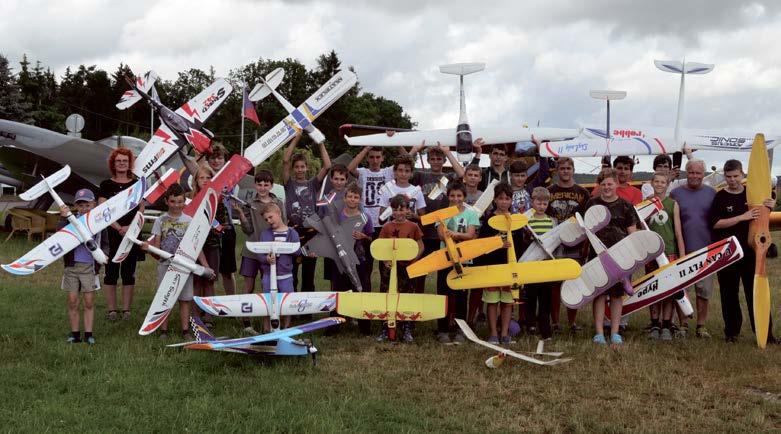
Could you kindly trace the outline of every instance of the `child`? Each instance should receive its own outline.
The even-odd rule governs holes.
[[[175,253],[184,236],[191,217],[183,214],[185,203],[185,192],[179,184],[173,184],[166,193],[166,203],[168,207],[168,211],[160,216],[154,223],[151,232],[154,238],[149,242],[143,242],[142,247],[145,251],[149,245],[157,247],[169,253]],[[189,275],[178,298],[179,303],[180,321],[182,337],[187,340],[192,337],[189,331],[190,304],[193,298],[193,276]],[[157,268],[158,286],[167,272],[169,264],[162,260]],[[160,339],[168,339],[168,316],[160,327]],[[213,270],[209,266],[205,256],[201,251],[197,260],[213,274]]]
[[[466,188],[463,183],[457,182],[448,185],[447,194],[450,206],[456,206],[460,212],[455,216],[444,220],[444,225],[438,225],[437,229],[443,247],[446,236],[451,238],[456,243],[467,240],[475,239],[480,225],[479,217],[475,211],[464,206],[464,202],[466,195]],[[448,311],[452,314],[438,320],[438,341],[443,344],[452,343],[449,334],[451,324],[451,316],[467,320],[467,293],[462,290],[451,290],[447,284],[446,279],[449,269],[444,269],[437,272],[437,293],[448,296]],[[454,343],[460,344],[465,342],[465,337],[459,330],[455,336]]]
[[[267,170],[260,170],[255,175],[255,190],[256,194],[246,207],[234,202],[233,205],[241,223],[242,230],[247,236],[246,241],[253,242],[259,241],[261,233],[269,227],[261,213],[261,209],[265,204],[274,203],[282,210],[282,219],[286,220],[284,212],[284,203],[271,192],[273,185],[273,174]],[[255,288],[255,279],[261,269],[261,263],[257,254],[250,252],[245,245],[242,250],[242,257],[240,269],[240,274],[244,279],[243,289],[245,294],[253,293]],[[243,319],[244,332],[251,335],[257,335],[257,332],[252,328],[250,319]]]
[[[223,196],[222,207],[222,212],[225,218],[217,218],[222,225],[220,236],[220,245],[218,262],[219,268],[214,271],[218,270],[222,279],[224,290],[226,295],[233,295],[235,292],[235,283],[233,275],[237,270],[236,265],[236,234],[233,222],[231,199],[227,197]],[[212,145],[212,152],[207,159],[209,167],[212,169],[213,175],[217,174],[225,165],[229,155],[227,149],[221,144],[217,143]],[[213,292],[214,284],[212,283],[212,294]],[[221,213],[218,207],[217,214]],[[196,194],[198,189],[196,186]]]
[[[300,255],[300,250],[292,254],[282,254],[274,255],[270,253],[266,255],[259,255],[264,292],[270,292],[270,264],[276,264],[276,276],[278,292],[283,293],[294,292],[294,255]],[[262,206],[261,213],[269,228],[263,231],[260,236],[260,241],[301,242],[298,233],[284,223],[281,208],[275,203],[271,202]],[[288,328],[290,324],[290,317],[283,315],[280,319],[283,328]],[[267,332],[271,330],[270,320],[267,316],[264,320],[264,327]]]
[[[397,157],[393,166],[395,180],[385,184],[380,195],[380,216],[388,208],[390,199],[398,195],[402,195],[406,197],[408,202],[406,208],[408,211],[407,219],[415,221],[419,220],[418,216],[424,214],[426,209],[426,203],[420,187],[410,184],[410,180],[413,174],[413,161],[409,156],[403,155]]]
[[[283,158],[282,174],[286,198],[286,213],[289,225],[298,232],[302,244],[306,243],[314,234],[312,230],[303,226],[307,217],[315,213],[316,200],[321,184],[331,165],[330,159],[324,143],[318,144],[323,163],[322,167],[314,177],[307,178],[308,170],[308,164],[307,157],[300,153],[292,155],[301,137],[298,133],[286,149]],[[308,292],[314,291],[314,276],[316,265],[316,258],[300,256],[301,280],[300,290]],[[299,264],[297,260],[292,271],[294,287],[298,287],[298,272]],[[289,173],[293,170],[293,176]]]
[[[367,259],[370,255],[369,250],[369,244],[372,239],[374,228],[371,219],[360,209],[361,199],[361,191],[359,186],[353,182],[347,186],[344,198],[344,206],[339,213],[339,222],[352,217],[361,216],[362,225],[353,229],[352,236],[355,240],[354,250],[359,261],[357,271],[363,291],[371,293],[371,269]],[[338,269],[334,263],[332,271],[332,288],[336,291],[356,290],[348,276],[343,273],[338,273]],[[371,325],[369,320],[359,320],[359,329],[363,335],[369,335]],[[339,330],[333,327],[328,329],[327,333],[331,330]]]
[[[531,334],[538,330],[543,340],[550,340],[552,336],[551,321],[551,294],[554,289],[549,282],[548,283],[530,284],[524,286],[524,307],[526,314],[527,329]],[[550,193],[545,187],[535,187],[532,193],[532,204],[533,208],[526,213],[529,218],[527,226],[536,236],[540,237],[557,225],[557,220],[546,214],[550,199]]]
[[[611,213],[611,219],[607,226],[596,233],[597,237],[609,248],[628,235],[637,231],[638,218],[632,204],[621,198],[617,195],[618,181],[615,169],[606,168],[598,175],[597,179],[600,195],[589,200],[586,209],[596,205],[605,205]],[[618,346],[624,343],[619,331],[624,292],[622,284],[618,283],[593,300],[593,308],[596,332],[592,342],[603,346],[607,343],[603,333],[605,308],[608,297],[610,297],[611,345]]]
[[[529,193],[526,189],[526,182],[528,175],[527,173],[528,169],[526,163],[520,160],[511,162],[509,171],[513,193],[511,208],[511,213],[524,213],[531,208],[531,198]]]
[[[218,204],[215,216],[215,220],[220,223],[221,228],[219,229],[212,227],[209,232],[204,243],[202,251],[211,269],[216,270],[221,270],[222,230],[228,226],[228,214],[225,206],[222,202]],[[214,280],[201,276],[193,276],[194,290],[194,295],[205,297],[214,296]],[[206,187],[211,180],[214,174],[213,170],[209,167],[205,166],[201,166],[197,171],[192,196],[194,199],[202,189]],[[213,326],[210,315],[204,315],[202,319],[205,325],[210,328]],[[232,277],[232,272],[228,274]]]
[[[482,172],[479,166],[475,164],[471,164],[466,167],[463,180],[467,193],[465,202],[470,205],[474,205],[482,194],[482,192],[478,187],[482,178]]]
[[[416,240],[418,244],[418,258],[423,250],[423,245],[422,241],[423,233],[418,225],[408,220],[409,211],[408,199],[405,195],[399,194],[390,199],[388,203],[392,210],[392,219],[381,228],[379,238],[407,238]],[[406,267],[412,261],[398,261],[397,266],[397,285],[399,293],[408,293],[414,290],[412,279],[407,276]],[[391,263],[386,260],[380,268],[380,291],[387,293],[390,277]],[[403,341],[407,343],[413,343],[412,324],[408,322],[400,322],[396,324],[401,328]],[[384,324],[381,332],[376,339],[380,343],[388,340],[387,324]]]
[[[660,171],[654,173],[651,183],[654,192],[654,196],[660,199],[663,205],[663,209],[653,216],[648,223],[649,229],[661,235],[664,241],[665,249],[664,253],[670,261],[676,260],[682,252],[686,252],[680,222],[680,211],[677,202],[667,195],[667,190],[669,183],[669,178],[666,171]],[[675,307],[674,299],[670,297],[657,304],[657,308],[651,310],[651,325],[650,338],[668,341],[672,339],[672,317]],[[650,262],[646,268],[647,271],[652,271],[657,268],[655,262]],[[678,298],[683,297],[683,290],[673,297]],[[661,336],[660,334],[659,311],[661,309]]]
[[[79,244],[75,249],[64,255],[63,259],[65,266],[62,279],[61,288],[68,292],[68,313],[71,329],[71,335],[66,341],[70,343],[77,343],[82,342],[79,326],[79,293],[83,295],[84,307],[84,340],[90,345],[96,344],[93,334],[94,306],[94,294],[99,288],[96,272],[99,265],[94,260],[90,252],[84,244]],[[94,194],[88,189],[82,189],[76,192],[75,200],[76,212],[77,217],[86,214],[96,205]],[[63,205],[60,209],[61,220],[57,227],[64,227],[68,224],[67,217],[71,212],[67,206]],[[99,246],[103,237],[97,233],[93,239]],[[108,249],[103,250],[108,254]]]
[[[318,201],[318,215],[323,216],[327,213],[329,209],[334,209],[339,212],[344,208],[345,190],[347,182],[348,172],[347,167],[341,164],[336,164],[331,169],[329,175],[329,179],[331,187],[331,191],[326,194],[322,201]],[[337,268],[333,260],[329,258],[323,258],[323,278],[331,283],[330,290],[335,290],[333,275],[337,273]],[[329,201],[333,206],[333,208],[328,207]],[[336,330],[339,328],[332,328],[328,330]]]
[[[509,328],[514,302],[510,286],[502,287],[483,288],[482,293],[482,302],[486,302],[489,332],[488,343],[507,345],[513,343],[512,339],[509,334]],[[494,211],[486,214],[484,223],[480,227],[480,238],[494,236],[500,233],[487,224],[487,220],[494,215],[509,215],[512,198],[512,187],[506,182],[499,182],[494,189]],[[507,262],[507,254],[506,249],[510,247],[509,241],[505,241],[504,248],[500,249],[482,256],[475,261],[482,265],[503,264]],[[512,231],[513,243],[516,249],[520,246],[521,236],[521,231]],[[497,330],[497,319],[501,314],[501,327],[500,334]]]

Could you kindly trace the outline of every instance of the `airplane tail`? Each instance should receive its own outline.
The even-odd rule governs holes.
[[[267,75],[264,81],[253,88],[249,95],[249,98],[252,102],[261,100],[268,96],[272,93],[272,89],[276,89],[282,81],[284,76],[284,68],[277,68]]]
[[[481,71],[485,69],[485,63],[458,63],[456,64],[441,65],[439,68],[441,73],[461,76],[470,74]]]
[[[217,341],[217,338],[213,335],[209,331],[200,318],[191,316],[190,319],[190,323],[193,334],[195,338],[196,342],[210,342]]]
[[[65,165],[63,168],[36,184],[24,193],[20,194],[20,198],[26,201],[30,201],[36,199],[46,193],[48,193],[50,188],[52,189],[67,179],[71,173],[70,165]]]
[[[158,77],[154,71],[149,71],[142,76],[136,77],[134,81],[127,79],[132,89],[125,91],[116,106],[118,109],[123,110],[132,106],[137,102],[142,99],[142,95],[137,91],[139,90],[148,94]]]
[[[116,263],[120,263],[126,259],[130,254],[139,234],[140,234],[144,224],[144,220],[142,212],[138,211],[133,218],[121,242],[115,255],[112,259],[112,262]]]

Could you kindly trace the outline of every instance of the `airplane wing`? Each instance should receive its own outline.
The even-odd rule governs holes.
[[[447,268],[454,265],[454,264],[446,248],[442,248],[418,260],[407,267],[407,274],[412,278],[425,275],[429,273]],[[456,244],[456,248],[459,252],[461,261],[467,261],[488,253],[503,247],[504,243],[499,236],[482,238],[460,242]]]
[[[186,142],[179,140],[175,134],[163,123],[157,130],[138,156],[134,164],[133,174],[140,178],[145,178],[153,173],[157,168],[174,155],[179,148],[186,145]]]
[[[214,316],[237,317],[249,317],[268,316],[269,308],[271,301],[271,293],[261,294],[243,294],[207,297],[194,297],[195,303],[205,312]],[[278,293],[277,297],[281,315],[300,315],[313,314],[333,311],[336,306],[337,292],[322,291],[321,292],[287,293]]]
[[[664,243],[659,235],[651,231],[644,230],[633,233],[601,253],[583,266],[580,277],[565,281],[561,288],[561,298],[563,303],[571,308],[579,308],[593,299],[623,279],[631,276],[634,271],[655,258],[664,250]]]
[[[76,228],[68,224],[27,253],[12,263],[2,265],[3,269],[13,274],[22,275],[32,274],[59,259],[81,243]],[[137,182],[78,218],[85,228],[93,235],[98,233],[123,216],[138,205],[144,197],[146,184],[145,179],[141,178]]]
[[[498,352],[503,355],[513,357],[528,362],[539,365],[554,365],[568,362],[572,360],[571,358],[559,359],[555,359],[546,361],[537,359],[536,358],[521,354],[498,345],[492,344],[482,340],[478,337],[465,321],[461,319],[454,319],[466,338],[475,343]],[[490,364],[486,361],[487,366],[492,367],[496,365]]]
[[[130,89],[124,92],[116,106],[120,110],[124,110],[135,104],[137,102],[143,97],[134,89]],[[154,71],[148,71],[142,76],[136,77],[135,81],[136,87],[140,89],[144,92],[148,93],[158,77]]]
[[[176,113],[193,123],[197,128],[201,128],[208,119],[227,98],[233,89],[229,82],[223,78],[218,78],[209,86],[176,110]]]
[[[577,278],[581,273],[581,266],[574,259],[554,259],[539,261],[464,267],[461,275],[452,270],[448,273],[447,280],[448,286],[452,289],[466,289],[509,286],[558,281]]]
[[[214,341],[209,341],[185,346],[185,348],[219,350],[234,347],[242,347],[280,340],[280,339],[289,338],[305,333],[312,332],[324,328],[344,323],[346,319],[339,317],[331,317],[322,319],[305,324],[257,336],[233,339]]]
[[[542,246],[536,243],[531,243],[518,260],[518,262],[541,261],[550,258],[546,252],[554,252],[560,245],[563,238],[567,238],[574,239],[579,236],[584,237],[584,233],[577,223],[574,218],[570,218],[561,223],[543,235],[538,237],[542,244]]]
[[[336,309],[339,314],[359,319],[382,320],[387,320],[391,310],[395,305],[396,320],[403,321],[425,321],[442,318],[446,315],[447,307],[447,300],[445,296],[430,294],[419,294],[363,292],[354,292],[346,293],[339,293]]]
[[[201,189],[194,199],[184,207],[183,213],[187,215],[193,216],[209,188],[220,194],[224,191],[232,191],[234,188],[252,168],[252,162],[237,154],[232,156],[230,160],[223,167],[211,180],[204,189]]]
[[[334,76],[291,113],[273,127],[246,149],[244,155],[254,166],[259,165],[294,136],[301,131],[300,123],[307,125],[314,121],[329,107],[357,83],[357,76],[349,70],[342,70]]]
[[[139,335],[147,335],[155,331],[169,314],[190,275],[190,271],[171,263],[168,268],[167,272],[160,284],[144,321],[139,331]],[[207,189],[208,193],[201,202],[196,212],[193,216],[174,255],[195,263],[209,233],[218,203],[218,195],[211,189]]]
[[[424,141],[434,147],[438,142],[445,146],[455,147],[456,143],[457,133],[455,128],[444,129],[422,130],[396,133],[390,137],[384,133],[344,138],[352,146],[406,146],[417,145]],[[473,138],[482,138],[486,144],[512,143],[531,140],[533,134],[538,140],[564,140],[579,136],[579,130],[575,129],[547,128],[525,128],[521,126],[511,126],[506,128],[472,127],[471,132]]]

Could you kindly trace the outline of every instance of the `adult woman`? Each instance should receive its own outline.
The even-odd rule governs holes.
[[[135,282],[136,261],[140,251],[135,246],[133,252],[120,265],[110,261],[106,266],[104,281],[104,291],[106,295],[108,312],[107,319],[113,321],[118,320],[116,296],[116,288],[120,275],[122,279],[122,300],[123,320],[129,320],[131,316],[131,307]],[[100,183],[98,198],[100,204],[135,183],[137,178],[131,173],[135,157],[128,148],[117,148],[109,155],[108,164],[112,177]],[[110,252],[109,258],[114,256],[125,233],[137,210],[143,211],[143,204],[131,211],[107,228]]]

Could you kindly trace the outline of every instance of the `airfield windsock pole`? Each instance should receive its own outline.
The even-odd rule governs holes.
[[[605,100],[607,109],[606,118],[606,123],[605,138],[609,146],[609,142],[611,138],[610,119],[610,100],[620,100],[625,98],[627,94],[626,91],[596,90],[590,90],[590,96],[595,99]],[[610,167],[610,155],[605,155],[602,159],[602,167]]]
[[[682,62],[674,61],[668,61],[654,60],[655,67],[663,71],[673,73],[680,74],[680,82],[678,102],[677,113],[674,134],[675,145],[679,147],[682,146],[681,139],[681,135],[680,131],[685,104],[684,105],[685,95],[685,75],[690,74],[705,74],[713,70],[715,64],[707,64],[692,62],[685,62],[685,57]]]

